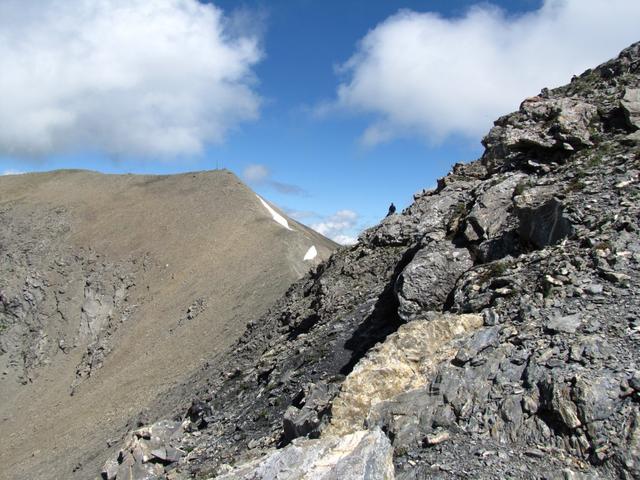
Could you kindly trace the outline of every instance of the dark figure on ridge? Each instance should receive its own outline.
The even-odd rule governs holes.
[[[389,216],[395,213],[396,211],[396,207],[392,202],[391,204],[388,211],[387,216]]]

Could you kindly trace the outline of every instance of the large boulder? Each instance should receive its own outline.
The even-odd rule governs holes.
[[[394,480],[393,450],[389,441],[380,428],[367,431],[362,430],[345,436],[337,436],[314,440],[300,439],[283,449],[277,450],[258,460],[240,466],[225,474],[218,476],[216,480],[361,480],[365,479]]]
[[[473,261],[467,249],[457,248],[450,242],[432,242],[419,251],[399,276],[395,286],[399,303],[398,314],[403,320],[408,321],[423,311],[436,310],[441,310],[458,277],[464,272],[473,266]]]
[[[547,187],[535,187],[516,197],[514,202],[515,212],[519,221],[518,231],[522,241],[538,248],[543,248],[557,243],[573,234],[573,227],[571,222],[564,214],[564,202],[558,197],[553,195],[554,191]]]
[[[640,89],[627,88],[624,96],[621,102],[621,106],[625,114],[625,117],[630,127],[634,129],[640,129]]]
[[[510,227],[510,208],[512,204],[512,198],[517,187],[528,179],[528,175],[521,173],[514,173],[494,184],[490,184],[483,191],[479,193],[475,203],[466,219],[467,224],[464,233],[466,239],[471,242],[485,240],[497,237]]]

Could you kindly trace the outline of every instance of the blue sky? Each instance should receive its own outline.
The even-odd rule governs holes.
[[[56,74],[46,75],[41,89],[36,79],[42,68],[39,60],[24,68],[24,78],[0,86],[6,107],[0,98],[0,122],[20,125],[0,139],[0,172],[22,172],[82,167],[108,173],[169,173],[225,167],[243,177],[257,192],[303,221],[344,242],[364,228],[380,221],[392,201],[402,209],[410,204],[414,192],[430,187],[458,161],[470,161],[482,155],[480,140],[496,116],[516,109],[520,99],[536,94],[543,87],[560,85],[590,65],[604,61],[636,39],[633,22],[602,27],[590,47],[594,21],[601,21],[603,7],[612,15],[628,12],[633,19],[637,8],[633,0],[561,0],[475,1],[284,0],[258,1],[216,0],[202,10],[191,9],[196,0],[155,0],[139,6],[158,27],[137,40],[122,26],[122,42],[109,47],[110,38],[86,44],[76,70],[54,64],[73,60],[49,60]],[[20,39],[0,49],[0,68],[17,70],[16,57],[51,58],[41,53],[58,40],[67,45],[84,36],[74,10],[42,9],[48,16],[20,7],[20,2],[9,0],[0,10],[0,32],[24,31]],[[156,43],[128,51],[126,41],[141,43],[164,33],[184,49],[151,65],[155,73],[147,76],[119,59],[121,55],[143,64]],[[122,88],[97,82],[115,71],[126,73],[132,67],[139,84],[126,95],[152,91],[159,77],[173,82],[162,86],[159,103],[147,102],[131,107],[136,100],[118,95]],[[115,62],[106,73],[100,70],[73,90],[67,76],[84,75],[91,56]],[[187,18],[203,18],[202,12],[224,12],[224,16],[187,31],[172,8]],[[53,22],[64,26],[69,19],[70,31],[62,38],[58,28],[52,40],[32,25]],[[108,11],[91,11],[83,17],[92,33],[100,30]],[[225,63],[195,64],[197,56],[232,58]],[[36,100],[18,90],[32,82],[32,90],[42,91]],[[156,2],[172,20],[148,12]],[[130,10],[111,19],[126,26]],[[225,81],[216,85],[216,68],[225,69]],[[42,134],[29,133],[30,121],[43,128]],[[113,126],[129,116],[136,119],[122,128]],[[29,42],[30,31],[46,38]],[[136,118],[142,108],[157,109]],[[183,79],[176,71],[196,72]],[[64,105],[79,105],[70,115]],[[20,118],[26,107],[36,113]],[[193,47],[194,39],[211,48]],[[122,1],[110,0],[116,10]],[[208,27],[221,30],[209,36]],[[198,84],[185,87],[196,76]],[[180,34],[191,39],[181,44]],[[39,144],[31,151],[29,141]]]

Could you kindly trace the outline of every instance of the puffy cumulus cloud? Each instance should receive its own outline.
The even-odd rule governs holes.
[[[41,0],[33,3],[20,0],[1,0],[0,8],[0,154],[18,157],[36,157],[76,150],[99,150],[115,156],[128,155],[171,157],[200,154],[206,144],[221,142],[228,130],[240,122],[256,118],[261,100],[253,90],[255,79],[252,68],[261,58],[258,33],[248,31],[213,5],[191,0]]]
[[[545,86],[553,87],[566,83],[571,77],[616,55],[621,49],[638,40],[638,20],[640,16],[640,2],[633,0],[545,0],[540,9],[523,15],[511,16],[496,7],[484,3],[474,7],[458,18],[444,18],[436,14],[401,11],[375,27],[361,40],[355,54],[337,71],[345,76],[337,91],[337,98],[331,107],[373,114],[377,118],[362,135],[361,143],[371,146],[397,137],[417,135],[431,142],[439,142],[451,135],[478,137],[486,132],[495,118],[516,109],[522,98],[536,94]],[[320,113],[328,111],[326,103],[318,109]]]
[[[357,213],[353,211],[344,209],[339,211],[332,215],[321,219],[317,222],[311,224],[310,227],[319,233],[333,240],[338,243],[345,245],[355,244],[357,241],[357,236],[355,232],[358,222],[359,217]]]
[[[255,185],[265,185],[275,190],[280,193],[287,195],[298,195],[303,196],[307,195],[306,191],[302,188],[296,185],[277,181],[271,178],[271,171],[265,166],[261,164],[249,164],[243,171],[242,176],[246,181]]]

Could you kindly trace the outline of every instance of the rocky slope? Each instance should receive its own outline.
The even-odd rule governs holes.
[[[297,279],[332,251],[335,244],[279,214],[228,171],[219,171],[167,176],[106,175],[81,171],[61,171],[48,173],[0,177],[0,353],[0,478],[89,478],[101,465],[100,451],[130,428],[127,423],[173,384],[180,383],[215,354],[228,348],[241,335],[248,316],[264,311]]]
[[[526,99],[518,111],[499,119],[484,140],[485,153],[477,162],[456,165],[435,190],[421,192],[409,208],[364,233],[355,247],[342,249],[296,284],[263,316],[254,318],[232,350],[198,372],[169,398],[169,403],[191,395],[190,402],[176,402],[173,418],[130,432],[119,447],[105,453],[104,478],[338,479],[385,478],[640,478],[640,121],[640,44],[634,44],[614,59],[573,79],[569,85]],[[170,408],[159,400],[158,411]]]

